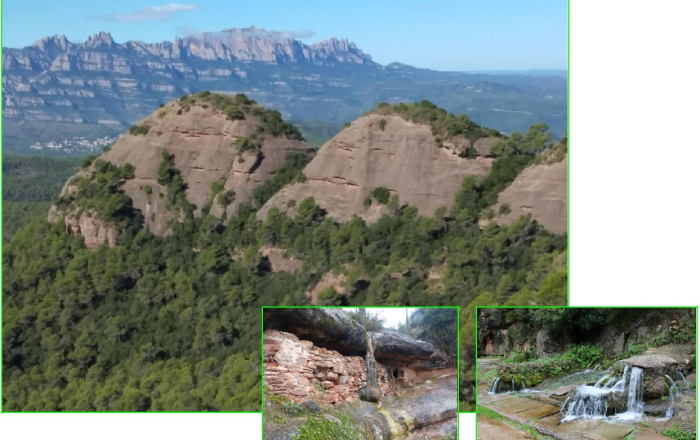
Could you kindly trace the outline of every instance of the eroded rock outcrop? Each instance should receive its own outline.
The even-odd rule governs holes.
[[[496,222],[500,224],[510,224],[523,215],[529,214],[545,228],[556,234],[562,234],[567,232],[567,174],[568,170],[566,156],[561,160],[554,163],[543,163],[531,166],[522,171],[514,181],[504,190],[500,194],[493,210],[498,211],[502,205],[507,205],[509,212],[497,218]]]
[[[172,165],[179,173],[186,187],[185,199],[194,205],[194,215],[199,215],[206,206],[214,216],[233,215],[241,205],[250,203],[255,189],[274,175],[290,153],[309,155],[314,153],[299,136],[291,139],[284,136],[265,133],[261,116],[264,110],[253,102],[243,100],[235,101],[233,97],[224,98],[215,105],[214,94],[199,94],[169,103],[135,125],[139,130],[123,135],[110,150],[101,155],[98,159],[120,166],[130,163],[134,168],[134,177],[123,181],[119,189],[132,200],[133,206],[143,214],[145,227],[157,235],[165,235],[171,230],[170,222],[182,219],[182,213],[167,206],[165,199],[169,189],[160,184],[158,175],[165,151],[172,156]],[[240,112],[232,119],[222,108],[233,104]],[[240,147],[240,140],[253,139],[246,148]],[[68,195],[71,188],[67,185],[60,197]],[[219,192],[213,193],[213,184],[219,185]],[[89,170],[82,170],[79,176],[89,175]],[[54,212],[51,221],[62,214]]]
[[[305,198],[313,197],[316,203],[326,210],[329,216],[341,222],[349,220],[356,214],[368,222],[375,222],[390,209],[385,205],[375,202],[368,206],[366,200],[372,190],[382,187],[388,189],[390,195],[398,195],[398,205],[414,205],[422,215],[432,216],[437,208],[451,206],[456,192],[467,175],[474,175],[480,178],[486,176],[490,170],[493,159],[482,157],[467,159],[447,148],[440,148],[429,126],[408,121],[397,115],[369,114],[358,119],[322,147],[318,154],[304,170],[306,181],[287,186],[270,199],[258,213],[258,219],[265,219],[270,208],[274,206],[291,215],[295,212],[293,207]]]

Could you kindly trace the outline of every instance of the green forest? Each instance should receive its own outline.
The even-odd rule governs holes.
[[[7,242],[20,227],[37,219],[46,218],[51,204],[52,197],[58,194],[65,182],[79,169],[82,158],[28,157],[10,155],[2,155],[2,181],[3,243]]]
[[[202,217],[187,216],[168,237],[157,237],[133,222],[134,210],[121,204],[118,180],[131,178],[129,171],[100,164],[92,179],[85,179],[75,202],[95,209],[111,203],[97,200],[102,193],[116,200],[106,213],[114,224],[127,224],[117,246],[87,250],[81,237],[69,235],[62,221],[52,225],[42,216],[29,217],[3,247],[3,411],[260,411],[260,308],[264,305],[308,305],[307,293],[327,271],[345,271],[350,295],[327,291],[320,300],[326,305],[461,305],[462,410],[473,408],[474,304],[566,305],[567,286],[567,237],[549,233],[528,216],[506,226],[491,224],[482,229],[478,223],[497,195],[526,165],[539,159],[537,148],[504,149],[486,180],[480,182],[469,176],[457,193],[452,208],[438,210],[433,217],[420,217],[414,207],[395,205],[391,213],[370,226],[358,217],[340,225],[310,198],[300,203],[293,219],[272,208],[264,223],[255,219],[256,209],[286,183],[302,178],[303,160],[291,155],[281,173],[255,190],[254,207],[244,207],[225,221],[205,213]],[[275,245],[303,261],[303,268],[294,274],[272,271],[257,249],[264,245]],[[4,191],[19,192],[20,180],[6,181]],[[514,144],[523,145],[529,137],[517,135]],[[431,269],[443,273],[439,280],[430,279]],[[565,139],[550,150],[566,150]],[[59,187],[51,186],[43,190],[56,193]]]

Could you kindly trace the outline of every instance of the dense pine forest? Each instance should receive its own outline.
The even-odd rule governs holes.
[[[264,305],[309,305],[307,294],[327,272],[344,270],[349,294],[341,294],[330,287],[319,295],[319,305],[458,305],[462,307],[462,411],[473,405],[474,304],[566,304],[567,236],[549,233],[527,215],[507,226],[478,224],[496,197],[517,176],[518,172],[541,157],[534,144],[548,138],[542,135],[547,127],[537,126],[527,135],[515,135],[500,141],[501,150],[489,176],[478,183],[472,176],[465,179],[452,207],[431,217],[420,217],[412,206],[391,206],[392,212],[370,226],[358,217],[340,225],[309,197],[298,205],[296,215],[292,219],[273,207],[265,221],[259,222],[254,213],[283,185],[302,178],[305,159],[291,155],[279,174],[255,190],[254,202],[224,221],[205,212],[201,217],[183,216],[183,221],[173,225],[173,234],[160,238],[134,224],[135,213],[126,204],[110,210],[116,221],[128,220],[118,246],[87,250],[80,236],[69,235],[62,220],[50,225],[45,219],[27,215],[26,220],[35,219],[22,226],[10,224],[10,237],[3,247],[3,411],[258,411],[260,409],[260,307]],[[81,185],[85,197],[119,194],[118,179],[129,178],[121,166],[114,169],[102,163],[94,172],[101,175]],[[258,250],[264,244],[283,248],[287,254],[303,260],[303,268],[293,274],[273,270]],[[43,186],[17,197],[28,199],[59,191],[52,178]],[[18,178],[5,179],[5,194],[20,194],[24,181]],[[14,158],[6,164],[5,177],[25,159]],[[566,154],[566,140],[547,147],[559,154]],[[427,273],[438,270],[443,274],[439,280],[432,279]],[[27,223],[14,215],[12,223]]]

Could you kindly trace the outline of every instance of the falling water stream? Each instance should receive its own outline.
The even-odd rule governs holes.
[[[636,367],[630,368],[626,366],[623,373],[623,377],[613,384],[613,378],[604,384],[605,377],[601,379],[593,386],[583,385],[576,388],[573,400],[570,405],[562,422],[580,418],[602,418],[608,416],[610,406],[615,406],[616,395],[625,395],[624,391],[627,390],[627,411],[615,415],[618,419],[630,420],[641,417],[643,404],[643,369]],[[568,400],[561,406],[563,411]]]
[[[376,362],[374,356],[373,346],[371,337],[369,333],[370,332],[366,332],[366,353],[365,360],[367,375],[367,382],[368,386],[373,386],[377,387],[378,385]]]

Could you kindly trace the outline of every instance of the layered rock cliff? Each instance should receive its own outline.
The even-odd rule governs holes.
[[[432,216],[437,208],[451,206],[456,192],[467,174],[482,178],[490,171],[493,158],[478,155],[472,159],[467,159],[461,154],[470,143],[467,139],[455,139],[444,145],[439,145],[428,124],[412,122],[396,114],[369,114],[357,120],[320,148],[317,155],[304,170],[306,181],[287,186],[266,203],[257,215],[262,221],[273,206],[291,215],[299,201],[312,196],[316,203],[325,209],[330,217],[342,222],[349,220],[356,215],[369,222],[374,222],[391,209],[386,202],[368,200],[373,190],[381,188],[388,190],[389,196],[398,196],[397,207],[408,205],[415,206],[421,215]]]
[[[144,218],[144,226],[157,235],[167,234],[171,228],[170,221],[182,219],[191,203],[192,215],[200,215],[204,208],[215,216],[232,215],[243,205],[250,203],[255,189],[274,175],[287,159],[288,154],[309,155],[313,153],[296,130],[282,121],[278,113],[268,111],[241,95],[236,97],[203,93],[182,98],[163,106],[151,115],[140,121],[109,150],[95,160],[121,166],[132,164],[134,175],[120,181],[119,190],[130,198],[134,208],[140,211]],[[85,223],[81,216],[76,217],[69,206],[60,203],[50,211],[49,221],[66,216],[68,224]],[[113,244],[114,240],[87,232],[88,227],[73,228],[73,232],[80,232],[91,247],[105,240]],[[59,197],[64,200],[76,191],[70,180]],[[80,171],[78,178],[94,172],[94,163],[91,169]],[[168,181],[168,173],[177,176],[178,185]],[[172,201],[181,196],[179,207]],[[183,194],[173,194],[180,189]]]
[[[506,189],[499,194],[498,202],[494,208],[497,212],[501,206],[508,206],[507,214],[497,217],[496,222],[500,224],[510,224],[521,216],[529,214],[544,227],[553,233],[560,234],[566,233],[568,228],[568,164],[566,152],[566,140],[553,147],[554,151],[545,153],[540,162],[525,169],[518,176]]]

